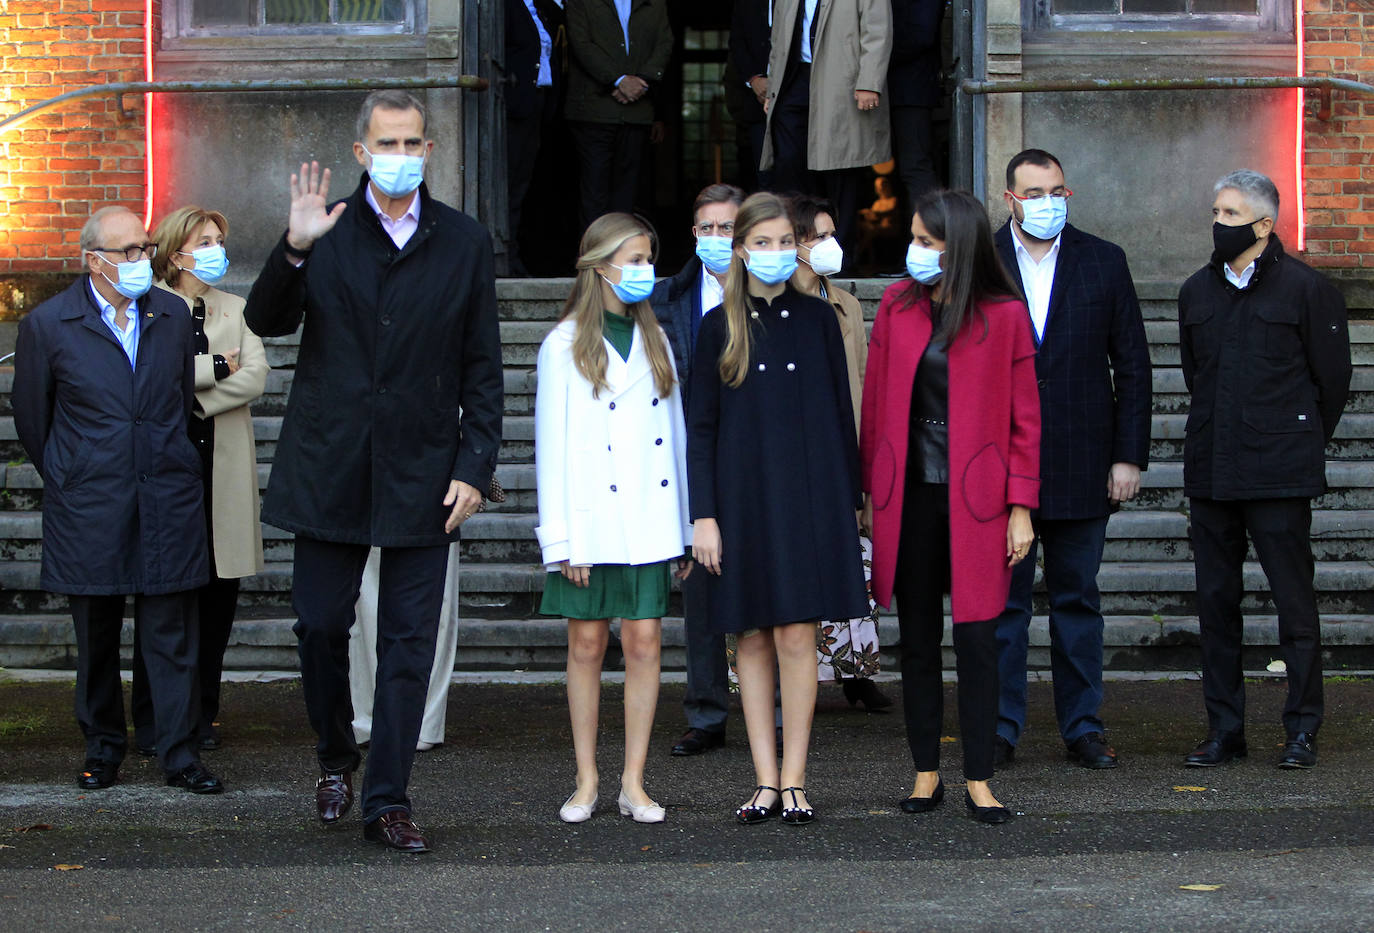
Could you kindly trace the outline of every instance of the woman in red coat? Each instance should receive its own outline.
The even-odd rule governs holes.
[[[944,797],[938,770],[942,709],[943,592],[951,592],[967,808],[980,821],[999,824],[1012,818],[990,790],[998,699],[998,677],[995,621],[1006,602],[1013,566],[1025,556],[1034,537],[1029,512],[1038,506],[1040,425],[1033,345],[1027,311],[997,256],[984,206],[965,192],[934,191],[917,202],[906,266],[913,279],[887,288],[874,325],[864,383],[860,444],[866,520],[874,542],[872,590],[875,599],[886,607],[897,596],[906,727],[917,774],[912,794],[900,804],[905,813],[930,812]]]

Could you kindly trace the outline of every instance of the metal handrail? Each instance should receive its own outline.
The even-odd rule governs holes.
[[[38,113],[66,102],[87,97],[112,95],[119,99],[121,112],[128,116],[132,114],[124,108],[122,100],[124,94],[161,93],[225,92],[340,91],[363,91],[381,88],[420,89],[431,88],[459,88],[471,90],[488,90],[489,82],[486,78],[470,75],[451,75],[438,77],[250,80],[190,81],[147,81],[110,83],[72,90],[32,105],[0,121],[0,131],[20,125]]]
[[[1339,90],[1357,94],[1374,95],[1374,85],[1346,79],[1323,76],[1254,76],[1238,77],[1131,79],[1104,78],[1063,80],[1027,80],[993,81],[967,79],[960,82],[957,89],[962,93],[972,95],[1008,93],[1118,91],[1165,90],[1285,89],[1294,88],[1317,89],[1321,94],[1317,117],[1324,121],[1332,118],[1332,91]]]

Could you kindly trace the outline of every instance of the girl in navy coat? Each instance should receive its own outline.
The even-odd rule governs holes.
[[[795,232],[784,200],[762,192],[745,200],[735,222],[734,253],[726,281],[724,304],[702,319],[692,371],[688,458],[695,557],[709,572],[708,615],[713,631],[738,634],[736,666],[755,771],[756,790],[735,813],[742,823],[760,822],[779,814],[788,823],[808,823],[815,815],[804,790],[807,751],[817,688],[816,621],[865,615],[869,606],[855,535],[860,497],[856,433],[843,342],[835,313],[829,302],[796,292],[787,283],[796,266]],[[774,668],[780,676],[784,747],[781,769],[774,744]]]
[[[548,575],[540,611],[569,618],[568,695],[577,767],[577,788],[559,811],[564,822],[581,822],[591,817],[599,795],[595,752],[601,670],[612,618],[622,619],[621,644],[626,663],[625,709],[626,747],[618,805],[621,814],[642,822],[663,822],[664,810],[643,791],[643,774],[659,686],[660,619],[667,612],[673,560],[679,560],[681,577],[691,570],[683,555],[691,533],[687,510],[684,424],[672,352],[647,300],[654,281],[652,232],[634,216],[616,212],[593,221],[582,239],[576,280],[560,321],[542,344],[539,355],[535,423],[539,525],[536,529]]]

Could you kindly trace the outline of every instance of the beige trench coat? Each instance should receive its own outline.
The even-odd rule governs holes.
[[[812,62],[807,164],[815,172],[873,165],[892,158],[890,123],[886,78],[892,45],[890,0],[819,0]],[[769,64],[768,121],[760,167],[767,170],[774,162],[771,128],[773,105],[780,90],[802,0],[777,0],[774,13]],[[859,111],[853,95],[858,89],[880,93],[879,106],[870,111]]]
[[[212,288],[203,295],[206,307],[205,329],[210,353],[195,359],[196,412],[193,417],[215,418],[211,505],[213,546],[216,574],[223,579],[252,576],[264,567],[254,435],[249,405],[263,394],[269,368],[262,340],[248,328],[243,318],[244,299]],[[218,382],[214,377],[213,355],[239,348],[240,370]],[[184,299],[189,313],[193,302],[159,282],[158,286]]]
[[[854,421],[857,432],[861,415],[862,382],[868,355],[868,338],[861,306],[857,298],[849,292],[827,281],[826,290],[828,299],[835,308],[844,344],[850,392],[854,413]]]

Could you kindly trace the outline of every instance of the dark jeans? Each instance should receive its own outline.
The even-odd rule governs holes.
[[[943,726],[942,640],[944,615],[943,598],[950,581],[948,486],[943,484],[909,483],[906,488],[894,591],[899,622],[904,713],[909,744],[916,771],[938,770]],[[966,780],[987,780],[992,777],[997,715],[997,657],[995,620],[954,623],[953,635],[957,672],[958,715],[964,755],[963,770]]]
[[[728,669],[724,635],[709,633],[707,626],[706,575],[699,566],[682,583],[686,661],[686,690],[683,705],[689,727],[717,733],[725,731],[729,705]]]
[[[240,580],[217,578],[194,592],[198,609],[200,636],[197,662],[199,687],[199,713],[196,733],[197,739],[208,737],[219,713],[223,661],[235,616]],[[135,744],[149,748],[156,745],[155,713],[148,685],[148,678],[141,645],[135,641],[132,663],[131,709],[134,726]]]
[[[998,733],[1014,746],[1018,744],[1026,722],[1028,630],[1032,614],[1032,590],[1037,550],[1043,543],[1046,587],[1050,605],[1051,666],[1056,714],[1061,736],[1067,745],[1088,733],[1105,731],[1099,713],[1103,697],[1103,621],[1097,575],[1101,564],[1108,516],[1081,520],[1035,520],[1036,538],[1025,559],[1014,568],[1007,606],[998,620],[1000,698]]]
[[[1243,623],[1240,605],[1244,593],[1243,574],[1247,531],[1266,575],[1277,611],[1280,648],[1286,665],[1289,689],[1281,720],[1287,732],[1316,732],[1324,717],[1320,627],[1314,591],[1314,561],[1310,544],[1311,507],[1308,498],[1231,501],[1191,498],[1190,505],[1201,638],[1203,691],[1210,731],[1237,734],[1244,731],[1244,689],[1242,667]]]
[[[584,228],[604,213],[615,211],[632,212],[649,129],[648,125],[628,124],[604,124],[570,120],[568,125],[576,145],[580,167],[581,214]]]
[[[382,548],[377,614],[377,669],[372,734],[362,797],[363,819],[370,822],[386,811],[412,809],[406,793],[420,730],[435,650],[449,549],[446,544],[429,547]],[[303,691],[309,720],[318,737],[317,754],[321,769],[333,772],[355,770],[362,759],[352,729],[353,712],[349,682],[349,631],[355,620],[354,610],[369,546],[335,543],[296,536],[295,545],[293,595]]]
[[[169,773],[177,772],[198,759],[194,744],[199,711],[197,678],[198,626],[195,591],[161,595],[134,595],[135,638],[147,667],[147,684],[156,723],[155,743],[162,768]],[[86,742],[86,757],[119,764],[126,755],[127,737],[120,672],[120,639],[125,601],[124,595],[70,596],[77,648],[75,714]]]
[[[807,149],[810,97],[810,65],[794,64],[789,70],[774,105],[776,109],[771,124],[774,158],[770,189],[779,193],[804,193],[823,196],[831,200],[835,208],[836,237],[847,254],[846,268],[857,256],[856,228],[860,183],[868,166],[814,172],[808,168]]]

